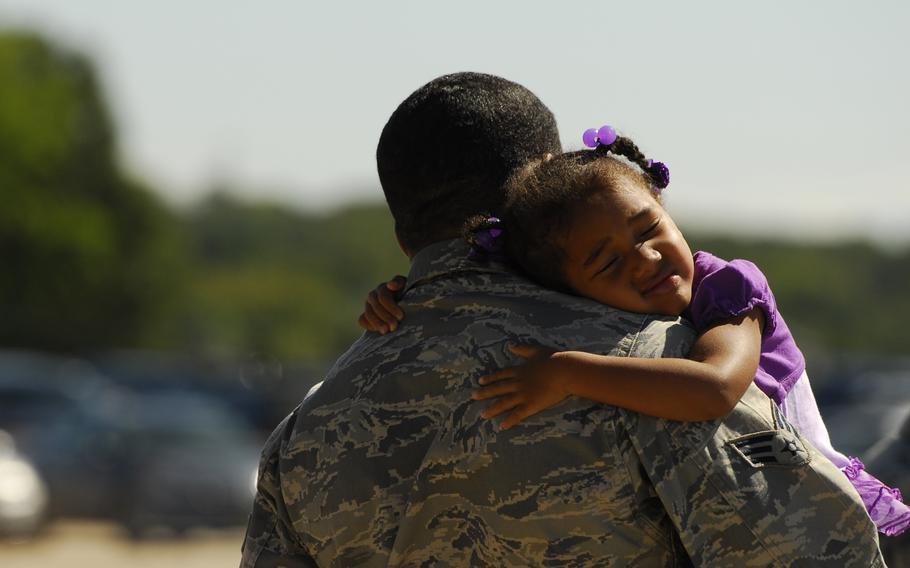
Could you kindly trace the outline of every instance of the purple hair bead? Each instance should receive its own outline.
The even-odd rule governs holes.
[[[499,235],[493,235],[491,229],[487,229],[478,232],[475,236],[476,243],[486,252],[494,252],[496,245],[496,237]]]
[[[489,257],[493,257],[502,251],[502,243],[498,238],[503,234],[504,230],[500,225],[501,221],[498,217],[491,217],[486,218],[487,228],[482,229],[474,232],[473,237],[472,258]]]
[[[617,138],[617,134],[614,128],[608,125],[603,125],[597,132],[597,138],[599,143],[603,145],[608,146],[614,143]]]
[[[655,161],[648,166],[648,172],[654,181],[657,188],[662,189],[666,188],[669,184],[670,180],[670,175],[668,167],[663,162]]]
[[[590,128],[584,131],[582,138],[584,145],[590,148],[595,148],[598,143],[598,129]]]
[[[601,145],[605,146],[609,146],[614,143],[617,138],[617,134],[614,128],[608,125],[604,125],[597,129],[591,128],[586,130],[582,137],[584,145],[590,148],[595,148]]]

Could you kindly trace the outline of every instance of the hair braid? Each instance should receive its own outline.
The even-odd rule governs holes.
[[[608,146],[602,145],[595,148],[594,153],[602,155],[611,154],[621,156],[638,166],[647,177],[652,184],[657,185],[659,180],[657,180],[651,170],[651,162],[630,138],[623,136],[618,136],[614,142]]]

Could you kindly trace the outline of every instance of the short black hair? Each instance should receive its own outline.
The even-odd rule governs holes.
[[[441,76],[419,88],[400,104],[383,129],[377,149],[377,164],[380,181],[395,222],[398,237],[408,249],[415,251],[437,241],[458,236],[465,221],[477,212],[500,209],[505,197],[504,184],[514,169],[549,153],[561,153],[561,148],[555,118],[550,110],[528,89],[504,78],[480,73],[462,72]]]

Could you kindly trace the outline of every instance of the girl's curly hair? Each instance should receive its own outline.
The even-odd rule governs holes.
[[[492,228],[490,218],[494,216],[502,221],[495,226],[503,229],[498,239],[502,250],[511,262],[533,279],[545,286],[566,292],[573,292],[565,282],[562,266],[566,259],[563,244],[574,211],[592,196],[630,182],[645,188],[660,202],[659,181],[649,171],[650,162],[632,141],[625,137],[619,137],[609,146],[600,146],[593,150],[580,150],[534,161],[514,172],[507,183],[505,205],[501,211],[470,217],[464,228],[465,239],[476,247],[478,233]]]

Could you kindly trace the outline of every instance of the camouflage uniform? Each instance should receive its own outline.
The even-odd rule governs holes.
[[[365,334],[338,361],[322,385],[275,430],[263,450],[258,493],[244,543],[242,567],[361,566],[685,566],[880,566],[877,533],[845,476],[792,432],[766,396],[753,387],[727,420],[701,423],[675,423],[573,398],[504,432],[479,415],[486,404],[470,400],[478,376],[517,362],[506,348],[508,340],[612,354],[648,357],[685,355],[695,335],[677,319],[624,313],[596,303],[543,289],[495,264],[483,265],[467,260],[465,245],[451,240],[425,248],[414,258],[402,307],[407,315],[398,331],[389,335]]]

